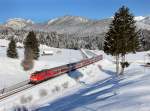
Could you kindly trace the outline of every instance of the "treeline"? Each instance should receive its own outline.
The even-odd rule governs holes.
[[[45,45],[57,48],[61,48],[76,49],[84,48],[87,49],[96,49],[103,50],[104,37],[105,33],[97,34],[87,34],[84,36],[82,36],[82,37],[77,34],[60,34],[56,32],[46,32],[34,31],[35,35],[36,33],[36,38],[38,39],[39,43]],[[10,28],[8,29],[1,29],[0,32],[0,39],[4,39],[11,40],[13,37],[16,42],[18,42],[23,43],[25,39],[30,31],[24,30],[14,30]],[[141,46],[140,51],[146,50],[150,50],[150,31],[148,30],[140,30],[141,38]]]
[[[37,38],[40,44],[46,45],[51,47],[60,48],[77,49],[83,48],[90,49],[98,49],[102,50],[103,48],[103,43],[104,33],[102,34],[95,34],[83,36],[81,37],[77,35],[79,34],[59,34],[56,32],[44,32],[34,31],[35,35],[36,33],[36,38]],[[11,30],[5,29],[0,31],[0,39],[4,39],[11,40],[13,37],[16,42],[19,42],[23,43],[26,37],[30,31],[24,30]]]
[[[148,30],[142,30],[140,34],[141,34],[141,41],[142,49],[140,50],[146,50],[144,51],[150,50],[150,31]]]
[[[92,35],[84,37],[79,37],[75,35],[61,34],[57,34],[56,32],[52,32],[52,33],[47,35],[46,37],[42,35],[39,38],[40,43],[43,44],[47,45],[48,46],[59,48],[77,49],[83,48],[90,49],[102,49],[103,47],[103,38],[98,35],[94,36]]]

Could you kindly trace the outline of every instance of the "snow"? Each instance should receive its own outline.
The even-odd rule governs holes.
[[[104,79],[98,78],[95,82],[90,82],[85,86],[79,87],[81,88],[76,88],[76,90],[70,89],[71,93],[68,94],[69,91],[63,95],[63,96],[51,101],[50,99],[46,106],[39,106],[38,110],[41,111],[134,111],[149,111],[150,107],[150,88],[149,90],[150,84],[150,72],[150,68],[145,68],[140,65],[144,63],[144,59],[143,57],[149,52],[139,52],[135,54],[128,54],[128,60],[131,62],[130,67],[125,70],[125,72],[124,76],[119,76],[119,77],[115,75],[114,70],[115,69],[114,64],[110,61],[108,61],[114,59],[110,56],[104,55],[104,60],[103,60],[96,64],[102,66],[102,69],[99,75]],[[82,81],[86,82],[89,78],[84,80]],[[109,75],[107,78],[107,76],[103,77],[103,75]]]
[[[24,27],[28,24],[34,24],[34,22],[33,21],[29,19],[27,20],[20,18],[12,18],[14,19],[10,19],[6,22],[5,26],[15,28],[15,29],[19,29]]]
[[[54,23],[55,22],[57,23],[55,24],[60,24],[64,22],[67,22],[71,20],[72,21],[76,21],[74,22],[81,23],[79,22],[84,23],[85,23],[89,21],[89,20],[83,17],[77,16],[71,16],[65,15],[67,16],[63,16],[59,18],[56,18],[49,20],[47,24],[50,25]]]
[[[38,61],[34,61],[34,67],[32,70],[28,71],[24,71],[21,65],[21,63],[24,57],[23,56],[24,52],[23,48],[19,48],[17,49],[19,54],[19,59],[13,59],[6,57],[7,46],[8,46],[9,41],[0,39],[0,75],[0,89],[2,89],[6,87],[14,85],[18,83],[29,79],[30,74],[36,71],[43,70],[41,69],[46,69],[58,66],[63,65],[67,63],[75,62],[80,60],[83,58],[81,53],[80,52],[80,51],[73,50],[61,49],[53,48],[42,45],[40,47],[40,54],[42,54],[42,52],[46,50],[47,51],[52,51],[53,53],[53,55],[49,55],[41,56],[40,57]],[[23,46],[22,44],[18,43],[17,42],[17,46]]]
[[[53,18],[55,19],[52,19],[48,21],[48,25],[56,21],[57,20],[59,19],[57,18]]]
[[[53,51],[47,50],[49,51],[45,50],[43,51],[43,55],[53,55],[55,53]]]
[[[136,64],[135,67],[137,66],[136,71],[130,69],[125,72],[126,75],[119,78],[117,77],[110,77],[106,80],[104,81],[102,80],[92,84],[87,87],[84,87],[78,91],[74,91],[74,93],[70,94],[65,94],[65,96],[55,100],[48,103],[47,106],[41,106],[38,111],[87,111],[85,110],[92,111],[141,111],[148,111],[150,103],[150,95],[149,84],[150,84],[149,80],[150,76],[149,73],[150,69],[147,69],[147,71],[143,72],[140,71],[144,68],[142,67],[139,68]],[[138,72],[137,74],[138,70],[139,69],[139,74]],[[136,73],[136,74],[133,73],[137,72]]]
[[[99,89],[94,90],[84,94],[83,96],[86,96],[91,95],[95,93],[97,93],[101,91],[105,90],[112,87],[114,85],[109,85],[105,86]]]
[[[140,21],[146,18],[147,17],[141,16],[135,16],[134,19],[136,21]],[[112,15],[110,18],[114,18]]]
[[[145,18],[147,17],[140,16],[136,16],[134,19],[137,21],[140,21],[144,19]]]
[[[0,110],[2,110],[9,106],[9,107],[22,106],[22,105],[27,107],[30,109],[38,109],[38,111],[149,111],[150,107],[150,68],[146,67],[143,67],[143,64],[148,61],[149,61],[147,55],[150,51],[143,52],[139,52],[135,54],[127,54],[127,60],[129,61],[130,65],[125,71],[124,75],[120,76],[116,76],[115,70],[114,57],[107,55],[102,51],[95,50],[91,51],[82,49],[82,53],[89,57],[95,56],[95,54],[103,54],[104,59],[98,62],[93,64],[77,70],[68,74],[65,74],[40,84],[35,87],[29,89],[14,95],[6,99],[2,102],[0,102]],[[0,79],[0,83],[1,87],[5,85],[9,86],[9,85],[26,79],[32,71],[39,69],[51,67],[75,61],[81,60],[83,57],[80,51],[52,48],[45,46],[40,46],[41,51],[49,50],[54,52],[54,56],[48,56],[40,57],[39,61],[35,61],[35,66],[33,70],[28,72],[28,73],[23,71],[20,65],[20,61],[22,60],[23,53],[23,49],[18,49],[19,55],[22,57],[18,59],[10,59],[5,56],[6,52],[6,47],[0,47],[0,64],[1,71],[0,74],[1,78]],[[24,97],[29,101],[26,104],[21,102]],[[2,45],[8,44],[7,41],[1,41]]]

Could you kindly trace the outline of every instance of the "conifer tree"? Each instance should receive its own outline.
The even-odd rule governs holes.
[[[9,44],[7,51],[7,56],[11,58],[18,58],[18,56],[16,48],[16,43],[14,39],[12,38]]]
[[[30,31],[26,38],[24,44],[25,50],[28,49],[30,49],[31,47],[33,54],[34,57],[33,58],[37,60],[39,56],[39,44],[35,34],[32,30],[31,33]]]
[[[139,47],[139,33],[136,28],[135,24],[134,17],[129,11],[129,8],[122,6],[115,14],[111,24],[110,25],[109,30],[106,34],[105,36],[104,47],[104,52],[107,52],[105,53],[110,54],[116,57],[116,72],[119,73],[119,58],[120,56],[122,61],[121,64],[122,68],[121,75],[123,72],[125,67],[127,67],[129,65],[127,61],[126,63],[126,58],[125,56],[126,54],[131,52],[135,53]]]

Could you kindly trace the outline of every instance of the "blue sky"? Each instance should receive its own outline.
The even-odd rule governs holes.
[[[124,5],[128,6],[134,15],[139,16],[139,15],[148,16],[150,15],[150,0],[0,0],[0,21],[1,23],[4,22],[10,18],[21,18],[30,19],[37,22],[43,22],[56,17],[67,15],[81,16],[86,17],[92,19],[100,19],[107,18],[113,16],[114,12],[120,7],[123,5]]]

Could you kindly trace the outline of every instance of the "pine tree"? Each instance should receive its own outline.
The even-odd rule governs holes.
[[[12,38],[9,44],[7,51],[7,56],[11,58],[18,58],[18,56],[16,48],[16,43],[14,39]]]
[[[116,72],[119,73],[119,57],[121,56],[122,61],[121,63],[122,69],[121,73],[123,73],[125,66],[126,68],[129,64],[126,62],[126,58],[125,56],[126,54],[131,52],[135,53],[139,47],[139,33],[136,28],[135,24],[134,17],[129,11],[129,8],[122,6],[115,14],[111,24],[110,23],[109,31],[107,32],[105,36],[104,47],[104,52],[107,52],[105,53],[110,54],[116,57]]]
[[[28,33],[30,34],[28,34],[24,43],[25,50],[26,49],[27,49],[31,48],[33,52],[33,56],[35,56],[33,58],[37,60],[39,57],[39,44],[35,34],[32,30],[31,32]]]

